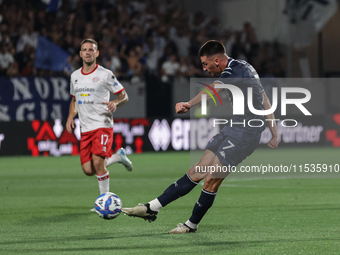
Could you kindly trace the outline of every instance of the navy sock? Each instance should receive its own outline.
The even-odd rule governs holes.
[[[190,177],[186,174],[176,182],[170,185],[164,192],[164,193],[157,198],[163,207],[182,196],[183,196],[190,192],[198,183],[195,182],[190,179]]]
[[[205,214],[212,205],[214,201],[216,194],[217,193],[212,193],[204,190],[203,188],[201,194],[201,195],[195,205],[191,216],[189,219],[189,221],[195,224],[198,224],[201,220]]]

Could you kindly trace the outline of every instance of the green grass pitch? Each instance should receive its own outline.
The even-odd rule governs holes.
[[[202,254],[339,254],[340,234],[340,196],[339,173],[316,173],[232,174],[222,184],[213,206],[202,220],[197,233],[182,235],[170,235],[166,233],[179,223],[187,220],[200,194],[202,186],[198,185],[191,193],[170,204],[160,212],[157,220],[152,223],[122,215],[112,221],[103,220],[90,210],[99,192],[96,177],[86,177],[81,170],[79,157],[65,156],[61,157],[0,157],[0,254]],[[111,191],[119,195],[125,206],[134,206],[140,202],[145,203],[161,194],[165,188],[182,176],[187,171],[194,156],[187,152],[166,152],[162,153],[147,153],[131,155],[134,166],[133,172],[127,172],[124,167],[116,164],[109,167],[111,182]],[[339,155],[340,150],[331,148],[280,148],[275,151],[261,147],[241,165],[258,165],[263,164],[282,165],[324,164],[331,165],[340,164]]]

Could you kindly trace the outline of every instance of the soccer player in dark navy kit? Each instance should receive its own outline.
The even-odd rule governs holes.
[[[263,116],[253,114],[249,109],[245,101],[244,108],[244,115],[235,115],[222,130],[209,141],[205,151],[199,162],[189,169],[185,175],[167,188],[163,194],[146,204],[140,204],[132,208],[123,208],[122,211],[128,215],[142,218],[150,222],[155,220],[160,209],[178,198],[188,194],[201,180],[205,179],[202,191],[198,200],[195,204],[191,216],[184,224],[180,223],[168,233],[174,234],[196,232],[199,223],[214,201],[217,192],[224,179],[230,172],[225,172],[224,175],[218,175],[207,172],[197,172],[196,168],[201,169],[205,167],[212,166],[220,167],[227,166],[236,166],[254,151],[257,147],[260,140],[261,134],[265,127],[257,124],[247,125],[248,121],[255,119],[265,122],[265,119],[272,120],[276,119],[273,114]],[[220,76],[212,85],[218,93],[224,88],[216,88],[215,85],[219,83],[223,84],[225,79],[242,90],[244,97],[247,98],[247,88],[252,86],[253,94],[253,105],[256,110],[267,110],[271,108],[271,104],[265,93],[261,84],[257,73],[253,67],[247,62],[233,59],[226,54],[223,44],[217,41],[212,40],[205,43],[199,51],[199,56],[204,70],[215,76]],[[209,99],[209,95],[202,91],[189,102],[181,102],[176,104],[176,112],[181,114],[186,112],[193,106],[201,103],[201,97],[204,93]],[[275,121],[269,121],[269,128],[272,134],[272,138],[267,145],[273,149],[277,148],[279,142],[277,129]],[[231,102],[233,101],[232,94],[228,92]]]

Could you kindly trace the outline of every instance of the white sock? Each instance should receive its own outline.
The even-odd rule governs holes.
[[[109,158],[105,159],[105,166],[108,166],[114,163],[122,161],[121,160],[121,156],[118,154],[114,154]]]
[[[157,198],[153,200],[149,202],[148,202],[150,206],[150,209],[153,211],[159,212],[161,210],[162,206],[158,199]]]
[[[96,175],[98,180],[100,194],[102,194],[108,192],[109,192],[109,180],[110,182],[109,175],[109,171],[105,171],[107,172],[102,175]]]
[[[194,229],[196,229],[198,225],[199,224],[195,224],[193,223],[189,220],[188,219],[185,223],[185,226],[186,224],[189,228]]]

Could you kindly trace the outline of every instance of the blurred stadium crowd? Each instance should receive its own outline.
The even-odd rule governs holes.
[[[153,0],[63,0],[57,11],[46,11],[47,6],[39,0],[0,0],[0,75],[9,77],[14,76],[68,76],[82,64],[79,55],[80,42],[85,38],[93,38],[98,41],[100,54],[97,62],[115,73],[119,79],[129,80],[133,83],[141,81],[147,75],[159,78],[164,82],[169,82],[174,76],[195,77],[200,77],[204,76],[197,53],[201,45],[210,38],[222,41],[225,45],[228,55],[234,58],[247,60],[254,66],[262,77],[285,77],[286,60],[284,47],[277,42],[261,42],[251,24],[247,21],[241,31],[234,31],[230,29],[223,30],[218,18],[205,15],[203,12],[188,12],[170,0],[159,1]],[[68,63],[63,72],[55,72],[34,68],[35,53],[39,36],[44,36],[63,49],[69,54]]]

